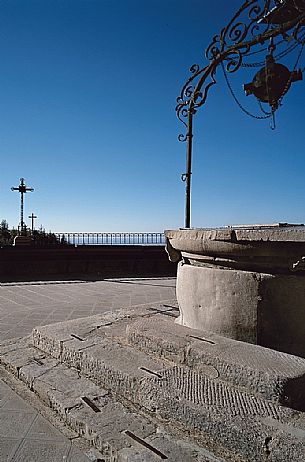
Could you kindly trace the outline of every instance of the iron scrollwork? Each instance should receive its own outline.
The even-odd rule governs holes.
[[[185,127],[185,134],[178,135],[178,140],[186,142],[186,173],[182,174],[182,179],[185,183],[186,194],[185,211],[185,227],[190,228],[190,194],[192,151],[192,138],[193,116],[200,107],[205,104],[210,90],[216,83],[216,72],[219,66],[223,70],[225,79],[233,98],[244,113],[257,119],[264,119],[271,118],[271,129],[275,128],[274,112],[281,103],[281,99],[285,91],[280,96],[277,102],[267,100],[271,108],[270,112],[264,111],[259,100],[262,114],[258,116],[251,113],[240,104],[228,79],[228,75],[236,72],[241,67],[261,67],[265,65],[265,59],[260,62],[248,62],[255,54],[267,51],[275,59],[285,56],[299,45],[303,48],[305,44],[305,0],[246,0],[237,11],[227,25],[212,40],[205,52],[207,62],[203,67],[198,64],[193,64],[190,69],[191,74],[183,86],[180,94],[177,99],[176,112],[178,118]],[[274,56],[270,49],[276,39],[278,47],[283,46],[287,48]],[[287,89],[292,80],[290,76],[283,90]],[[294,76],[295,68],[289,75]]]
[[[229,73],[234,73],[244,64],[244,60],[252,55],[254,47],[263,48],[264,44],[273,37],[282,36],[287,40],[287,32],[292,31],[288,41],[302,42],[302,32],[304,42],[304,32],[305,4],[304,0],[246,0],[238,10],[228,24],[221,30],[220,34],[215,35],[204,53],[208,63],[203,68],[194,63],[190,69],[191,75],[183,86],[180,94],[177,99],[176,112],[178,119],[187,127],[187,118],[189,113],[195,114],[197,109],[203,105],[206,101],[210,88],[217,83],[215,77],[217,68],[221,64],[225,64],[225,70]],[[274,9],[286,6],[285,14],[290,18],[288,22],[278,24],[274,20],[268,20]],[[179,141],[186,141],[187,135],[180,134],[178,137]],[[294,10],[294,14],[287,13],[287,8]]]

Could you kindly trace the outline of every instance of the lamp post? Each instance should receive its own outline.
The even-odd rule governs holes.
[[[185,228],[191,228],[191,186],[192,164],[193,134],[193,117],[199,108],[205,104],[210,88],[216,84],[216,72],[219,67],[223,70],[226,82],[235,101],[243,112],[256,119],[271,119],[272,123],[271,128],[275,128],[275,114],[292,83],[302,79],[302,70],[296,70],[305,42],[305,0],[246,0],[235,14],[232,19],[221,31],[219,35],[215,35],[205,53],[208,63],[202,67],[195,63],[190,69],[191,75],[183,86],[180,94],[177,99],[176,112],[178,118],[185,127],[185,134],[178,135],[178,140],[186,143],[186,171],[180,177],[185,183]],[[257,99],[260,105],[260,114],[256,115],[244,108],[237,98],[230,84],[228,75],[234,73],[242,66],[254,67],[258,64],[261,69],[256,74],[252,83],[243,85],[247,95],[253,94]],[[294,68],[291,72],[284,66],[275,62],[277,58],[284,56],[300,47],[300,51]],[[268,55],[261,63],[251,63],[253,52],[264,53],[266,49],[265,42],[269,43]],[[266,102],[269,106],[267,111],[261,106]],[[281,52],[277,55],[274,50],[281,47]]]
[[[20,214],[20,234],[24,235],[25,233],[26,235],[26,226],[24,222],[23,215],[24,217],[24,195],[26,192],[30,192],[34,191],[34,188],[27,188],[24,181],[24,178],[20,178],[20,183],[18,187],[12,187],[11,190],[14,191],[18,191],[21,195]]]

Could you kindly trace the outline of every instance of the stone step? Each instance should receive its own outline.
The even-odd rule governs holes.
[[[132,347],[154,356],[178,365],[187,366],[201,375],[220,380],[245,389],[264,398],[298,410],[305,410],[305,359],[254,345],[230,339],[208,332],[202,332],[175,324],[173,319],[167,315],[172,314],[170,310],[161,315],[154,311],[145,308],[139,314],[132,311],[128,313],[119,312],[68,321],[34,329],[32,334],[33,344],[50,355],[65,360],[62,356],[64,351],[67,356],[75,346],[75,350],[83,351],[90,348],[102,339],[111,343],[115,340],[124,345],[128,344]],[[73,357],[73,365],[78,368],[77,357]],[[125,361],[130,363],[129,357]],[[157,311],[157,306],[152,309]],[[70,354],[75,355],[75,351]]]
[[[140,330],[132,327],[135,320],[127,317],[113,320],[101,317],[93,317],[33,329],[32,340],[35,346],[59,361],[77,369],[81,374],[112,393],[119,402],[126,402],[162,423],[180,429],[198,439],[201,445],[205,445],[218,454],[226,454],[227,460],[264,461],[267,453],[270,461],[292,460],[301,462],[305,460],[304,444],[305,440],[305,433],[302,428],[294,430],[294,420],[297,412],[247,391],[242,381],[242,386],[237,386],[240,379],[224,380],[211,364],[200,365],[199,359],[194,365],[181,361],[175,364],[167,354],[159,354],[161,359],[134,348],[135,344],[142,346],[136,340],[135,332]],[[157,322],[168,324],[163,333],[173,331],[175,325],[170,317],[146,313],[140,322]],[[217,344],[213,340],[203,341],[196,338],[191,341],[211,345]],[[221,339],[221,347],[224,352],[228,346],[227,339]],[[232,368],[228,376],[238,374],[240,370]],[[253,366],[249,373],[254,374],[255,370]],[[245,376],[245,364],[241,370]],[[204,356],[201,351],[201,359],[204,363]],[[223,360],[223,371],[225,371],[225,360]],[[228,360],[227,368],[232,367]],[[266,381],[269,376],[265,370]],[[235,342],[242,345],[247,349],[247,345]],[[250,377],[249,383],[255,379]]]
[[[21,380],[46,404],[55,411],[64,423],[81,436],[87,439],[103,456],[106,462],[155,462],[159,460],[166,460],[170,462],[225,462],[224,458],[218,458],[209,451],[172,433],[161,427],[152,419],[139,413],[114,399],[112,393],[98,386],[88,379],[80,377],[78,371],[62,364],[57,360],[30,346],[26,340],[8,342],[0,347],[1,363],[4,366]]]
[[[299,410],[305,410],[305,359],[273,350],[227,338],[208,332],[197,331],[171,322],[163,316],[154,316],[148,319],[141,318],[127,325],[127,338],[129,345],[162,359],[171,361],[179,365],[189,366],[192,370],[200,374],[229,383],[235,386],[246,388],[250,393],[258,394],[262,397]]]

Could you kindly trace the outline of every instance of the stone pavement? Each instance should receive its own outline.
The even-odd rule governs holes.
[[[88,462],[88,458],[76,447],[72,446],[72,442],[68,438],[64,436],[43,417],[38,412],[38,411],[22,399],[3,382],[0,380],[0,462],[10,461],[19,462],[55,462],[59,461],[74,462]]]
[[[22,337],[30,334],[33,327],[102,313],[120,308],[128,308],[132,306],[153,303],[175,304],[175,278],[160,278],[156,279],[115,279],[90,282],[78,281],[18,283],[0,283],[0,342],[11,338]],[[17,385],[7,377],[4,371],[0,371],[0,396],[0,462],[77,462],[104,461],[97,458],[96,454],[90,450],[82,451],[72,443],[73,435],[64,435],[49,423],[42,415],[38,404],[34,407],[15,393],[12,388],[18,389]],[[28,392],[22,391],[25,397],[29,396]]]
[[[91,282],[80,281],[50,282],[4,283],[0,283],[0,341],[11,338],[22,337],[30,334],[33,327],[97,314],[121,308],[128,308],[132,306],[160,302],[169,303],[176,298],[175,293],[175,278],[158,278],[156,279],[113,279]]]

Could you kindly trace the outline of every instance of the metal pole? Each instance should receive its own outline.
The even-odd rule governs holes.
[[[24,227],[23,216],[24,204],[23,191],[21,191],[21,205],[20,218],[21,230],[21,234],[25,233],[24,232]]]
[[[191,173],[192,163],[192,152],[193,130],[193,105],[194,104],[190,103],[188,111],[188,125],[186,137],[186,141],[187,145],[186,150],[186,163],[185,184],[186,182],[185,191],[186,194],[185,199],[185,228],[191,228],[191,179],[192,171]]]

